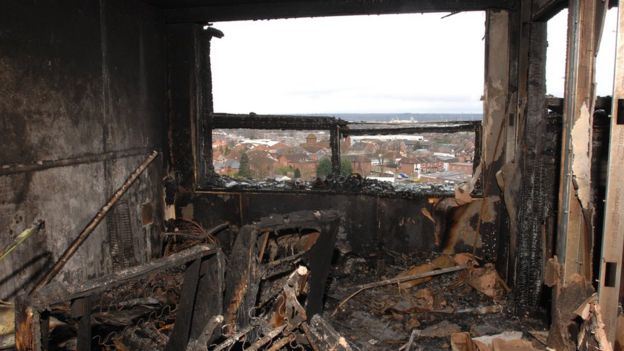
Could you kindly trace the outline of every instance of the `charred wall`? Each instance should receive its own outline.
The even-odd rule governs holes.
[[[471,246],[473,242],[465,243],[461,239],[444,237],[440,241],[440,245],[436,245],[436,233],[433,222],[426,217],[422,212],[434,212],[432,200],[440,200],[424,194],[419,198],[408,199],[356,194],[261,192],[244,192],[220,193],[200,192],[178,204],[178,215],[191,216],[206,228],[211,228],[226,221],[238,226],[250,223],[268,215],[304,210],[315,210],[334,209],[343,213],[343,228],[353,251],[359,254],[369,254],[381,248],[386,248],[394,251],[413,254],[443,249],[442,245],[452,240],[456,245],[457,249],[461,251],[462,245]],[[453,216],[447,216],[450,221]],[[451,231],[445,231],[445,236]]]
[[[0,151],[0,245],[5,245],[38,217],[46,221],[46,229],[17,248],[15,252],[0,263],[0,298],[11,298],[24,289],[29,288],[37,275],[50,266],[114,191],[151,150],[162,148],[164,111],[164,55],[161,17],[159,12],[139,0],[57,1],[12,0],[3,2],[0,14],[0,125],[2,144]],[[114,267],[146,261],[150,255],[152,240],[158,237],[160,198],[161,161],[156,161],[124,197],[122,202],[96,230],[69,262],[57,279],[70,283],[111,272]],[[29,167],[16,167],[17,163]]]

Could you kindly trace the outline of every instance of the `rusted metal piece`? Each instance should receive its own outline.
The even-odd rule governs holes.
[[[122,185],[111,197],[108,201],[95,215],[69,246],[54,265],[34,286],[30,292],[31,294],[48,283],[61,271],[64,266],[75,253],[81,245],[97,227],[106,215],[121,198],[147,168],[158,156],[158,151],[153,151],[126,180]]]
[[[249,333],[254,329],[254,326],[248,326],[244,328],[243,328],[238,332],[231,336],[223,342],[214,348],[212,351],[220,351],[228,349],[230,347],[235,344],[238,340],[242,338]]]
[[[54,160],[43,160],[27,164],[16,164],[0,165],[0,176],[22,173],[33,172],[54,168],[70,166],[84,164],[107,161],[143,155],[150,150],[143,148],[137,148],[128,150],[112,151],[95,154],[87,154],[66,158]]]
[[[276,337],[282,333],[285,329],[287,325],[283,325],[281,326],[276,328],[270,331],[265,335],[257,340],[249,347],[244,350],[246,351],[257,351],[269,343]]]
[[[333,313],[334,314],[347,302],[352,298],[363,291],[369,289],[381,286],[405,282],[413,280],[436,276],[439,275],[465,270],[468,266],[462,265],[433,270],[417,274],[406,276],[398,277],[381,281],[370,283],[358,286],[356,286],[357,290],[339,303]]]
[[[284,337],[283,337],[275,342],[267,351],[278,351],[290,343],[291,343],[296,340],[296,335],[294,334],[290,334]]]

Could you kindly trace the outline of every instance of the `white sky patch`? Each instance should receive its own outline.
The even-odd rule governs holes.
[[[443,19],[444,14],[423,14],[337,17],[216,23],[215,27],[226,33],[223,39],[213,39],[211,52],[215,111],[237,113],[420,113],[482,113],[482,103],[479,99],[483,93],[484,31],[484,12],[459,13]]]
[[[566,9],[559,13],[548,22],[548,43],[546,75],[547,93],[559,97],[563,97],[565,82],[566,52],[567,21],[568,11]],[[615,57],[617,21],[617,8],[613,8],[608,11],[602,34],[602,37],[596,62],[596,92],[598,96],[612,95]]]
[[[464,12],[443,19],[443,13],[312,18],[260,21],[222,22],[214,25],[226,34],[223,39],[213,39],[211,52],[215,111],[235,113],[267,113],[290,114],[335,113],[482,113],[482,101],[484,73],[484,48],[485,14],[481,12]],[[567,10],[564,10],[548,22],[547,93],[561,97],[563,93],[565,70]],[[608,95],[612,93],[617,13],[617,9],[611,9],[608,13],[598,57],[596,78],[598,95]]]

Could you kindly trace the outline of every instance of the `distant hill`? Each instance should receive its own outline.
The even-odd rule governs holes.
[[[377,122],[400,121],[429,122],[460,121],[469,121],[482,120],[482,114],[455,114],[449,113],[443,114],[421,113],[336,113],[338,114],[327,113],[318,115],[333,116],[352,122]]]

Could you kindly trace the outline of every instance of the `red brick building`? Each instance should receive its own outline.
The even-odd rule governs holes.
[[[473,164],[470,162],[457,162],[455,163],[449,163],[448,166],[448,171],[451,172],[456,172],[468,175],[472,175],[473,173]]]

